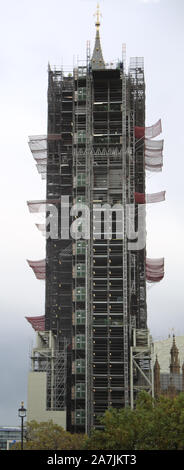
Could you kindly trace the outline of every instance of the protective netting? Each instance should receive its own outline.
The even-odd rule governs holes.
[[[47,165],[47,164],[40,162],[42,163],[36,164],[36,167],[39,174],[41,174],[41,178],[43,179],[46,179]]]
[[[42,212],[44,209],[45,211],[45,206],[44,202],[46,201],[27,201],[27,203],[30,213],[33,213],[40,212],[42,208]]]
[[[161,119],[159,120],[153,125],[149,127],[146,127],[145,130],[145,138],[151,139],[152,138],[156,137],[162,132],[162,128]]]
[[[38,172],[41,176],[42,179],[46,179],[47,161],[47,136],[45,135],[39,135],[35,136],[31,136],[29,137],[29,141],[28,143],[34,159],[35,159],[36,163],[36,167]]]
[[[153,141],[149,139],[145,139],[145,155],[144,153],[145,159],[145,169],[149,171],[161,171],[163,166],[163,145],[164,141],[163,140]]]
[[[145,149],[145,153],[144,155],[149,158],[150,157],[163,157],[163,151],[158,149],[153,150],[155,149],[149,150],[150,149]]]
[[[152,151],[163,150],[164,141],[163,139],[159,140],[153,140],[145,138],[145,150]]]
[[[31,325],[35,331],[45,331],[45,316],[38,316],[36,317],[25,317],[27,320]]]
[[[47,165],[47,158],[43,157],[40,158],[36,157],[35,158],[35,162],[36,160],[37,164],[43,165]]]
[[[38,172],[41,176],[42,179],[46,179],[47,167],[47,141],[58,140],[62,139],[60,134],[49,134],[48,136],[42,135],[34,136],[30,136],[29,139],[29,146],[34,158],[36,162],[36,167]]]
[[[158,136],[162,131],[162,129],[161,120],[158,120],[154,125],[147,127],[139,126],[135,126],[135,137],[138,139],[140,139],[144,137],[150,139],[151,139]]]
[[[146,278],[148,282],[158,282],[162,280],[164,276],[164,258],[153,259],[147,258],[146,259]]]
[[[49,206],[55,205],[60,203],[60,199],[54,200],[56,199],[51,199],[49,200],[43,200],[27,201],[27,203],[30,213],[34,213],[47,211],[48,210],[49,212]]]
[[[147,151],[145,153],[145,169],[149,171],[161,171],[163,166],[163,158],[162,151],[158,150],[159,151],[155,151],[151,152]]]
[[[31,151],[36,162],[36,167],[42,179],[46,179],[47,165],[47,141],[60,140],[61,140],[61,134],[48,134],[47,136],[45,135],[39,135],[29,136],[29,141],[28,143]]]
[[[46,159],[47,155],[47,141],[60,140],[62,139],[61,134],[50,134],[46,135],[39,135],[29,136],[29,140],[28,142],[29,146],[34,158],[36,157],[38,158],[45,157]]]
[[[163,163],[163,152],[164,140],[152,140],[153,138],[158,136],[162,131],[161,119],[159,120],[152,126],[148,127],[144,127],[136,126],[135,129],[135,137],[138,139],[144,138],[144,149],[145,165],[145,169],[151,172],[158,172],[162,171]]]
[[[159,154],[153,155],[149,155],[145,154],[145,162],[146,164],[155,165],[153,164],[159,165],[163,165],[163,156]]]
[[[30,136],[29,139],[29,143],[28,141],[29,146],[34,158],[36,159],[47,158],[47,136],[45,135],[37,135],[35,136]]]
[[[37,224],[39,223],[35,224],[38,229],[42,234],[44,237],[46,233],[46,228],[45,224]]]
[[[135,199],[135,203],[146,204],[146,203],[150,203],[161,202],[165,200],[165,195],[166,191],[162,191],[160,192],[149,194],[147,194],[135,192],[134,195]]]
[[[150,162],[146,162],[145,160],[145,168],[147,171],[154,172],[158,172],[162,171],[163,163],[161,164],[151,164]]]
[[[46,279],[45,278],[46,272],[46,263],[45,259],[37,261],[33,261],[27,260],[27,261],[29,265],[32,269],[37,279],[42,280]]]

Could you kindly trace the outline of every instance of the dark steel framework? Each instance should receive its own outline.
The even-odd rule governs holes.
[[[89,47],[87,47],[87,65],[74,69],[72,76],[65,76],[62,71],[52,71],[49,67],[48,107],[47,200],[56,200],[63,196],[69,196],[71,204],[87,204],[90,209],[90,233],[89,240],[80,239],[76,240],[48,239],[46,245],[46,330],[52,330],[62,348],[64,338],[68,340],[67,393],[66,403],[67,409],[67,428],[74,432],[89,432],[92,427],[99,427],[99,418],[109,406],[119,408],[130,404],[131,387],[130,376],[130,349],[133,344],[133,333],[136,329],[147,330],[145,255],[145,248],[138,251],[128,249],[128,241],[125,232],[123,239],[116,234],[116,214],[112,212],[112,239],[108,238],[103,212],[101,216],[101,238],[99,238],[99,226],[96,222],[93,210],[94,204],[110,205],[134,203],[134,191],[145,193],[145,180],[144,147],[142,141],[135,139],[134,126],[145,126],[145,91],[143,59],[131,59],[128,75],[123,60],[114,67],[95,70],[91,66]],[[139,372],[135,371],[135,381],[139,382]],[[63,228],[59,221],[58,233]],[[79,235],[81,229],[79,216]],[[136,388],[133,394],[135,399]]]

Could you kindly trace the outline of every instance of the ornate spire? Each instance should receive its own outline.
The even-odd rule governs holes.
[[[154,393],[157,398],[159,396],[161,391],[160,380],[160,366],[158,361],[158,357],[156,354],[156,358],[154,366]]]
[[[156,358],[154,368],[156,370],[160,370],[160,366],[158,361],[158,357],[156,354]]]
[[[100,7],[98,2],[97,7],[97,12],[93,15],[97,17],[96,26],[96,27],[99,32],[100,26],[100,16],[102,16],[100,12]]]
[[[100,13],[100,8],[98,3],[97,5],[97,12],[95,13],[96,19],[97,17],[96,21],[95,26],[96,24],[96,36],[94,49],[91,61],[91,65],[93,70],[105,69],[105,63],[103,57],[102,48],[101,50],[100,35],[99,31],[100,27],[100,16],[102,16]]]
[[[175,335],[173,335],[173,343],[170,352],[171,356],[170,369],[170,373],[179,374],[180,372],[179,354],[178,348],[177,348],[175,340]]]

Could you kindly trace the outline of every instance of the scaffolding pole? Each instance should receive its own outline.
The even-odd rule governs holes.
[[[37,347],[32,350],[31,363],[33,372],[45,372],[47,377],[46,404],[46,408],[52,410],[64,410],[66,406],[65,400],[66,394],[66,367],[67,343],[64,339],[63,347],[62,351],[58,350],[56,347],[54,338],[51,331],[46,332],[37,332]]]
[[[130,349],[130,403],[132,410],[135,406],[135,404],[139,391],[146,390],[153,398],[154,394],[153,371],[153,346],[152,339],[150,335],[148,330],[143,330],[133,329],[133,345]]]
[[[91,84],[90,61],[90,44],[88,40],[87,45],[87,55],[86,59],[87,64],[86,79],[86,150],[86,159],[85,163],[86,179],[86,187],[85,192],[86,204],[90,211],[90,231],[88,240],[86,240],[86,306],[85,304],[86,312],[86,341],[85,368],[86,386],[85,409],[85,430],[88,435],[92,425],[92,384],[92,365],[91,361],[92,353],[92,321],[91,317],[93,313],[92,310],[92,285],[91,287],[92,279],[92,262],[91,264],[93,249],[93,223],[92,219],[93,201],[91,197],[93,185],[93,163],[91,139],[92,134],[91,123],[91,108],[92,104],[91,93]]]
[[[128,347],[129,349],[128,334],[128,314],[127,291],[127,246],[126,223],[126,217],[124,217],[123,250],[123,316],[124,320],[123,333],[123,339],[124,361],[124,405],[126,408],[129,404],[129,354]],[[126,99],[126,80],[125,69],[122,72],[122,171],[123,175],[122,182],[122,199],[124,214],[126,214],[127,193],[126,162]],[[125,64],[125,50],[123,46],[122,55],[122,60]]]

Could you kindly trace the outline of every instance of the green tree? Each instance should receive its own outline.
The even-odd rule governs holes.
[[[81,434],[72,434],[66,431],[61,427],[53,423],[53,421],[43,422],[39,423],[35,421],[32,421],[28,423],[27,422],[26,441],[24,444],[24,449],[27,450],[78,450],[82,449],[85,440],[85,436]],[[20,443],[18,443],[11,449],[14,450],[20,449]]]
[[[109,408],[99,422],[103,426],[103,430],[94,430],[91,435],[84,444],[86,449],[107,450],[107,449],[116,450],[184,450],[184,394],[180,394],[176,398],[172,399],[162,396],[158,400],[153,400],[150,395],[145,392],[141,392],[139,396],[134,411],[129,408],[117,410]]]

